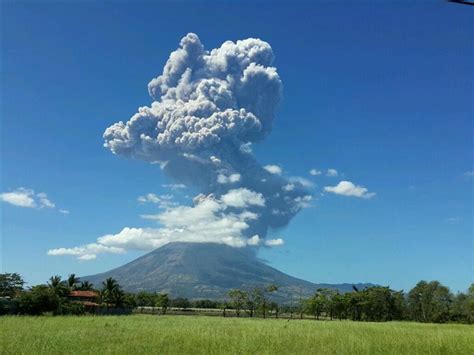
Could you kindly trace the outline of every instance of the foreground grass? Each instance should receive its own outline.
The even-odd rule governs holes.
[[[302,320],[273,320],[203,317],[133,315],[135,316],[33,317],[0,317],[0,353],[7,354],[121,353],[202,354],[355,354],[474,354],[474,327],[466,325],[441,325],[398,322],[380,323],[337,322]]]

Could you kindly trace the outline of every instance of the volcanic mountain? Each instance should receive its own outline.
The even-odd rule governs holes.
[[[285,303],[302,296],[307,296],[319,288],[327,287],[344,292],[352,289],[352,284],[316,284],[290,276],[271,267],[257,257],[253,251],[243,248],[235,248],[225,245],[213,243],[196,243],[177,242],[167,244],[122,266],[100,274],[81,277],[81,280],[88,280],[98,287],[107,277],[114,277],[126,291],[135,292],[141,291],[170,293],[170,297],[186,297],[192,299],[224,299],[227,291],[234,288],[249,289],[256,286],[276,285],[280,287],[274,298]],[[371,284],[355,284],[359,288],[364,288]]]

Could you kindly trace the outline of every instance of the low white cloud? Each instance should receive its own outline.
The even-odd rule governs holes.
[[[78,260],[85,261],[95,260],[97,257],[97,255],[93,254],[83,254],[85,255],[78,256]]]
[[[220,159],[215,156],[210,156],[210,158],[209,158],[212,163],[216,165],[221,165],[222,162],[221,159]]]
[[[290,183],[286,185],[284,185],[282,189],[285,191],[293,191],[295,187],[295,185],[291,183]]]
[[[264,165],[266,166],[262,167],[270,173],[276,175],[281,175],[282,173],[282,168],[276,165]]]
[[[469,178],[473,178],[474,176],[474,170],[470,170],[472,171],[467,171],[464,173],[464,177],[465,176]]]
[[[335,186],[328,186],[324,187],[325,192],[330,192],[336,194],[345,196],[349,196],[368,199],[376,195],[375,193],[369,192],[367,188],[360,186],[356,185],[349,181],[341,181]]]
[[[335,169],[329,168],[331,169],[327,169],[326,176],[333,177],[338,176],[338,171]]]
[[[284,240],[280,238],[276,238],[278,239],[270,239],[266,240],[264,244],[267,246],[272,247],[276,246],[280,246],[284,244]]]
[[[248,154],[252,154],[252,144],[251,142],[247,142],[240,145],[239,150],[243,153]]]
[[[141,196],[138,197],[138,202],[143,203],[150,203],[157,204],[159,208],[166,209],[176,206],[179,204],[177,202],[173,201],[173,195],[165,194],[167,195],[157,195],[153,193],[148,193],[148,194]]]
[[[323,173],[319,170],[315,169],[311,169],[309,172],[310,175],[314,176],[318,176],[322,174]]]
[[[296,183],[306,188],[314,188],[315,184],[315,183],[305,178],[297,176],[292,176],[294,177],[290,177],[289,180],[292,183]]]
[[[223,184],[235,183],[240,181],[241,177],[241,175],[237,173],[235,173],[227,176],[223,174],[218,174],[217,181],[218,183]]]
[[[297,197],[293,200],[298,208],[307,208],[311,207],[311,203],[309,203],[313,200],[313,196],[311,195],[307,195],[303,196]]]
[[[245,208],[251,205],[257,206],[261,206],[261,207],[265,206],[265,200],[262,194],[249,190],[245,188],[235,189],[231,190],[222,196],[221,199],[227,206],[241,208]]]
[[[260,244],[261,240],[258,235],[255,235],[247,240],[247,244],[252,246],[256,246]]]
[[[0,194],[0,200],[4,202],[18,207],[31,208],[54,208],[55,204],[48,198],[47,194],[43,192],[37,193],[36,194],[34,190],[21,187],[11,192],[5,192]]]
[[[218,199],[211,195],[198,195],[194,200],[196,206],[182,206],[170,207],[161,213],[153,215],[142,215],[143,218],[156,221],[160,224],[160,228],[123,228],[119,233],[105,235],[98,238],[97,242],[77,247],[52,249],[48,251],[48,255],[72,255],[83,261],[96,259],[97,254],[106,253],[121,253],[127,250],[152,250],[170,242],[211,242],[228,245],[234,247],[241,247],[260,244],[260,239],[257,235],[247,239],[244,232],[249,228],[248,221],[258,219],[258,213],[245,209],[265,206],[265,200],[261,194],[241,188],[229,191]],[[151,196],[145,195],[144,200],[153,200],[156,195]]]
[[[35,196],[37,196],[40,207],[53,208],[55,207],[55,204],[51,201],[50,201],[45,193],[39,193]]]
[[[117,254],[124,253],[125,249],[113,246],[108,246],[101,244],[95,243],[91,243],[83,246],[70,248],[62,248],[50,249],[47,253],[48,255],[57,256],[69,255],[76,256],[82,260],[90,260],[95,258],[96,254],[105,253],[112,253]]]
[[[59,212],[63,214],[70,214],[70,211],[65,209],[59,209]]]
[[[34,191],[22,188],[17,189],[17,190],[0,194],[0,199],[4,202],[20,207],[33,208],[37,206],[34,197]]]

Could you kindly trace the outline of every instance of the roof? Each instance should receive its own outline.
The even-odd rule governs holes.
[[[93,298],[98,297],[98,294],[96,292],[92,291],[84,291],[78,290],[76,291],[72,291],[69,293],[69,297],[86,297]]]

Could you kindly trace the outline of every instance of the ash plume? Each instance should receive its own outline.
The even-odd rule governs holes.
[[[299,178],[285,178],[279,166],[259,164],[252,152],[251,145],[262,141],[271,132],[275,114],[282,96],[282,83],[276,69],[272,64],[274,57],[271,46],[262,40],[251,38],[235,42],[227,41],[217,48],[207,52],[196,34],[189,33],[181,40],[179,48],[170,54],[161,74],[149,82],[148,90],[152,100],[150,106],[143,106],[126,122],[121,121],[110,126],[104,132],[104,146],[117,156],[142,160],[159,165],[164,173],[174,180],[176,186],[193,186],[201,192],[194,200],[194,207],[172,206],[168,200],[166,212],[141,217],[159,222],[162,228],[125,228],[117,234],[99,237],[96,243],[74,248],[62,248],[50,250],[49,255],[74,255],[85,260],[91,260],[99,252],[122,252],[128,249],[150,250],[172,241],[194,241],[223,243],[237,247],[261,245],[273,246],[283,244],[282,239],[265,240],[269,230],[286,226],[300,209],[307,206],[312,197],[306,180]],[[141,201],[160,201],[151,195]]]
[[[227,41],[217,48],[207,52],[196,34],[189,33],[180,41],[180,48],[171,53],[161,75],[149,82],[148,89],[153,101],[149,107],[142,107],[126,122],[120,121],[107,128],[104,134],[105,146],[118,156],[144,160],[150,162],[165,162],[163,171],[179,183],[195,186],[205,195],[212,194],[218,198],[232,189],[239,187],[262,194],[266,205],[252,208],[259,216],[246,232],[249,237],[255,234],[265,237],[269,228],[284,227],[301,208],[303,199],[308,200],[309,193],[301,183],[291,182],[261,166],[248,148],[249,144],[262,141],[271,131],[274,117],[282,95],[282,83],[276,69],[272,64],[274,57],[272,49],[268,43],[258,39],[251,38],[235,42]]]

